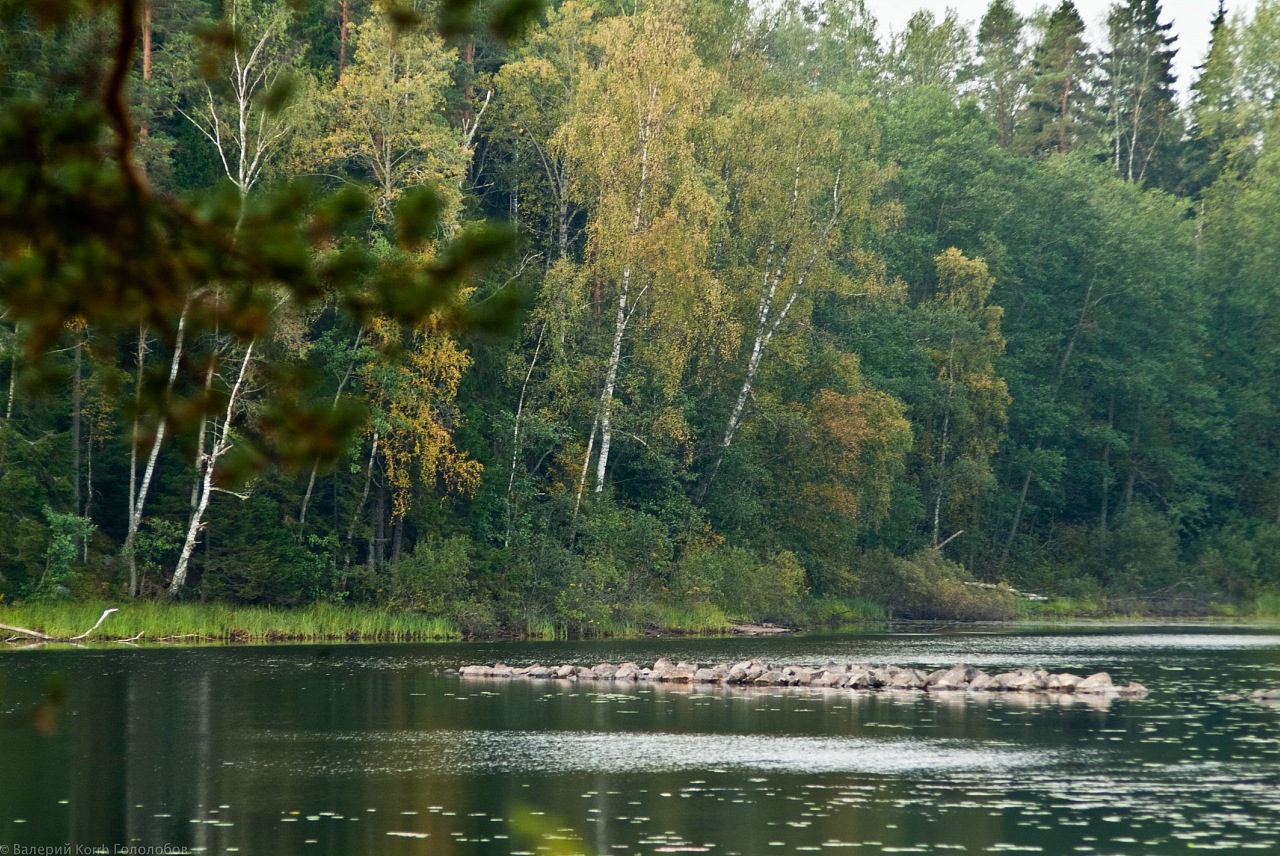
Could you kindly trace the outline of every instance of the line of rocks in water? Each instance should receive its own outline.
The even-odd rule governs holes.
[[[821,666],[772,665],[758,659],[707,666],[659,658],[651,668],[628,662],[616,665],[605,662],[592,667],[571,665],[549,666],[537,664],[518,668],[506,664],[461,666],[456,674],[469,678],[536,679],[693,684],[782,687],[791,686],[859,690],[919,690],[931,692],[990,692],[1059,693],[1136,698],[1147,696],[1148,690],[1140,684],[1116,685],[1108,673],[1102,671],[1088,676],[1024,669],[992,675],[965,663],[927,673],[894,665],[848,664],[831,661]]]
[[[1280,688],[1264,689],[1253,690],[1247,697],[1247,700],[1273,706],[1280,706]],[[1240,701],[1245,699],[1246,697],[1236,693],[1225,693],[1218,696],[1219,700],[1232,701]]]

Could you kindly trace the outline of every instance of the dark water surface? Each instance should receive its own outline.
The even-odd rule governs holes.
[[[614,642],[65,650],[0,653],[0,856],[28,847],[187,848],[188,852],[275,854],[583,854],[856,852],[867,853],[1183,853],[1187,848],[1280,853],[1280,709],[1216,696],[1280,684],[1280,633],[1274,629],[1199,626],[862,635],[773,639],[684,639]],[[1148,700],[1101,702],[991,695],[867,694],[836,690],[683,689],[587,683],[460,680],[438,671],[469,662],[547,663],[650,662],[659,655],[708,663],[757,656],[776,662],[868,661],[932,667],[967,661],[989,671],[1024,666],[1083,672],[1107,668],[1118,683],[1136,679],[1152,689]]]

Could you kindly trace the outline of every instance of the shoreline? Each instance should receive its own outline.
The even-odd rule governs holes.
[[[914,633],[951,631],[998,632],[1020,628],[1208,626],[1255,626],[1261,629],[1280,626],[1275,618],[1246,616],[1125,615],[1105,616],[1031,615],[1008,621],[907,620],[883,618],[829,625],[784,625],[727,621],[720,626],[640,625],[621,624],[574,633],[573,628],[532,621],[525,627],[488,628],[468,633],[446,618],[416,613],[388,612],[367,607],[324,604],[287,609],[219,604],[172,604],[151,601],[139,603],[80,602],[60,604],[0,605],[0,624],[23,628],[57,638],[44,640],[0,629],[0,650],[67,644],[192,645],[357,644],[442,642],[561,641],[598,639],[767,637],[802,635],[815,636],[874,631]],[[70,642],[71,637],[84,633],[107,606],[118,610],[87,638]]]

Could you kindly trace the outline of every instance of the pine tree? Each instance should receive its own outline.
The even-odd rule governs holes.
[[[1093,119],[1087,97],[1086,83],[1092,71],[1093,62],[1084,39],[1084,24],[1072,0],[1064,0],[1047,21],[1043,35],[1035,49],[1032,68],[1033,76],[1020,147],[1029,152],[1041,154],[1054,151],[1065,154],[1093,135]]]

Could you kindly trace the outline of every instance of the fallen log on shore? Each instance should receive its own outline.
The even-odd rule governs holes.
[[[818,666],[772,665],[758,659],[704,666],[689,662],[674,663],[662,657],[649,668],[629,662],[620,664],[602,663],[592,667],[570,665],[548,666],[538,663],[517,668],[506,664],[461,666],[455,673],[464,678],[537,679],[582,681],[649,682],[684,684],[715,684],[745,686],[789,686],[857,690],[917,690],[933,693],[956,692],[1070,693],[1079,695],[1144,698],[1149,691],[1135,681],[1123,686],[1115,684],[1108,673],[1100,672],[1087,676],[1032,669],[1021,669],[992,675],[965,663],[927,673],[914,668],[891,665],[854,664],[831,662]]]
[[[105,610],[94,625],[86,631],[78,635],[69,637],[56,637],[34,630],[0,623],[0,630],[20,634],[41,644],[48,643],[74,643],[84,641],[112,614],[119,611],[117,607]]]

